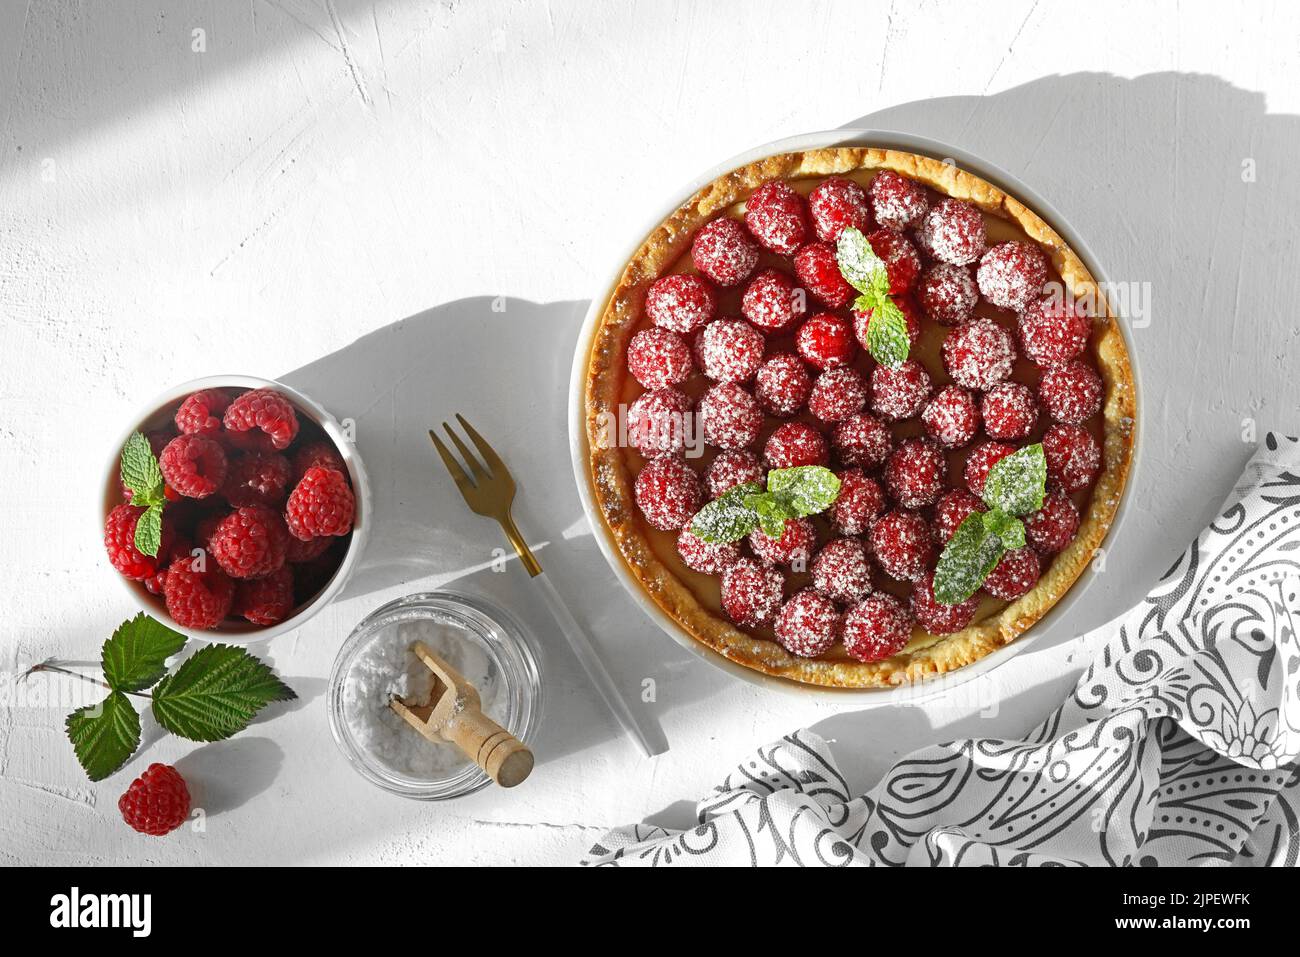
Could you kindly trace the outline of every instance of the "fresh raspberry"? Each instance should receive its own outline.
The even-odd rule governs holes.
[[[912,581],[919,579],[925,572],[933,556],[933,550],[930,529],[924,518],[918,512],[895,510],[878,519],[871,527],[869,537],[872,552],[883,570],[892,577],[899,580]]]
[[[881,228],[868,236],[868,241],[876,255],[884,261],[890,285],[890,295],[899,295],[911,288],[921,270],[921,262],[916,250],[904,234],[895,229]]]
[[[159,558],[158,571],[144,581],[145,588],[153,595],[165,595],[165,584],[167,571],[173,562],[191,560],[194,545],[189,539],[177,533],[169,547],[159,550]],[[169,524],[169,520],[165,515],[164,520],[164,528]]]
[[[989,248],[981,258],[976,277],[981,294],[994,305],[1005,309],[1018,310],[1024,308],[1040,294],[1048,278],[1048,266],[1046,258],[1035,244],[1019,241],[1010,241],[997,244]]]
[[[987,507],[977,496],[964,489],[952,489],[944,494],[935,505],[933,525],[932,529],[935,541],[941,548],[949,543],[961,524],[973,513],[987,511]]]
[[[747,450],[730,450],[720,452],[709,465],[705,474],[705,486],[711,499],[716,499],[737,485],[751,483],[763,484],[765,473],[756,455]]]
[[[291,474],[292,484],[297,484],[310,468],[317,467],[334,469],[347,475],[347,468],[342,456],[332,442],[322,439],[303,444],[294,450],[291,461]]]
[[[798,592],[782,606],[776,618],[773,629],[777,640],[787,651],[799,657],[812,658],[825,653],[833,646],[840,633],[841,617],[839,611],[832,601],[810,588],[805,588]]]
[[[628,442],[647,458],[665,454],[680,454],[684,451],[688,419],[692,406],[691,399],[684,393],[674,388],[663,388],[643,393],[634,400],[628,410],[627,433]]]
[[[985,392],[981,401],[981,415],[986,433],[993,439],[1012,440],[1027,438],[1035,427],[1038,417],[1037,403],[1031,389],[1019,382],[1004,382]]]
[[[242,580],[237,582],[232,607],[233,613],[256,625],[267,626],[276,624],[287,618],[294,606],[294,577],[291,568],[287,564],[268,576],[254,580]]]
[[[170,441],[159,458],[159,466],[166,484],[182,495],[192,498],[205,498],[217,492],[225,481],[228,465],[225,452],[217,441],[206,436],[194,434],[183,434]]]
[[[228,503],[233,507],[256,506],[279,506],[286,498],[291,478],[291,468],[289,460],[283,455],[276,453],[247,453],[236,456],[229,464],[222,492]]]
[[[903,440],[889,458],[884,474],[886,488],[895,501],[907,508],[920,508],[934,503],[943,492],[946,469],[946,459],[942,451],[928,439],[912,438]]]
[[[1061,296],[1047,295],[1030,304],[1020,315],[1018,322],[1018,337],[1026,358],[1041,367],[1063,364],[1080,355],[1086,347],[1091,325],[1090,319],[1072,304],[1065,302]]]
[[[957,385],[949,385],[942,388],[927,404],[921,414],[921,421],[927,434],[944,448],[959,448],[969,443],[978,431],[980,423],[979,411],[973,394]]]
[[[875,175],[869,187],[872,212],[877,223],[882,226],[898,230],[910,229],[918,224],[929,210],[929,202],[923,186],[891,170],[882,170]]]
[[[748,543],[756,558],[764,565],[777,565],[794,566],[797,571],[805,570],[816,548],[817,534],[811,522],[807,518],[787,519],[780,538],[771,537],[761,529],[755,529],[748,537]]]
[[[113,567],[126,578],[144,582],[165,567],[165,557],[172,542],[171,524],[164,520],[162,540],[157,557],[143,554],[135,546],[136,525],[146,509],[122,503],[111,510],[105,520],[104,543],[107,554]]]
[[[904,605],[892,595],[878,592],[871,595],[848,610],[843,618],[842,635],[845,651],[854,659],[865,662],[884,660],[902,651],[911,639],[912,629],[912,616]]]
[[[286,564],[303,564],[311,562],[323,555],[337,539],[330,536],[324,536],[304,541],[290,534],[286,551]]]
[[[970,492],[977,496],[982,496],[988,473],[996,462],[1017,451],[1016,447],[998,442],[986,442],[972,449],[965,463],[963,477]]]
[[[932,207],[919,225],[920,241],[934,259],[959,266],[968,265],[977,261],[984,252],[987,240],[984,219],[979,209],[970,203],[946,197]]]
[[[269,435],[275,448],[281,450],[289,446],[297,435],[299,428],[299,423],[295,409],[283,395],[270,389],[259,389],[243,393],[234,399],[226,410],[224,417],[225,430],[240,433],[259,430]]]
[[[645,301],[645,313],[655,325],[681,334],[690,333],[704,326],[714,318],[717,306],[715,289],[705,278],[692,274],[671,274],[656,280],[647,291]]]
[[[829,451],[825,437],[817,429],[803,422],[788,422],[777,428],[769,437],[764,447],[764,456],[769,467],[775,469],[814,465],[826,465],[829,461]]]
[[[788,417],[798,412],[808,400],[812,387],[812,381],[807,368],[797,355],[790,353],[779,353],[768,358],[759,368],[755,377],[755,395],[762,406],[768,413],[780,417]]]
[[[956,326],[968,321],[973,317],[979,294],[977,285],[968,268],[945,263],[936,263],[925,271],[919,279],[918,295],[927,315],[934,321],[944,326]]]
[[[1062,423],[1078,426],[1101,410],[1103,388],[1101,379],[1091,366],[1081,361],[1072,361],[1065,364],[1045,369],[1038,387],[1039,397],[1051,418]]]
[[[1049,480],[1054,481],[1068,495],[1087,489],[1095,480],[1101,464],[1101,449],[1093,435],[1081,426],[1053,423],[1041,439],[1045,455]]]
[[[265,432],[256,429],[245,432],[235,432],[224,430],[214,436],[222,445],[228,454],[240,452],[270,454],[280,451],[277,447],[272,436]]]
[[[808,409],[822,422],[837,422],[859,412],[867,402],[867,384],[859,372],[851,368],[833,368],[822,372],[814,382],[808,401]]]
[[[865,234],[871,232],[873,225],[866,192],[857,183],[838,177],[830,177],[814,188],[807,199],[817,238],[825,242],[835,242],[844,228],[856,228]]]
[[[1024,518],[1027,539],[1034,548],[1044,555],[1054,554],[1065,548],[1074,538],[1078,531],[1080,520],[1079,512],[1071,500],[1060,492],[1054,490],[1047,494],[1042,509]]]
[[[209,550],[212,536],[215,532],[217,527],[224,518],[231,513],[229,509],[222,509],[204,515],[196,522],[194,530],[195,545]]]
[[[834,601],[847,604],[859,601],[872,591],[872,584],[867,553],[861,541],[853,537],[844,537],[829,542],[820,550],[814,559],[811,568],[814,586],[821,594]]]
[[[739,546],[734,543],[709,542],[697,536],[688,527],[682,529],[678,536],[676,544],[679,555],[688,568],[701,573],[711,575],[719,575],[742,558]]]
[[[893,438],[889,428],[876,418],[866,413],[858,413],[847,417],[835,424],[832,439],[837,455],[844,464],[870,470],[883,465],[892,450]]]
[[[627,369],[645,389],[655,389],[682,383],[689,377],[693,369],[690,346],[676,333],[656,326],[651,326],[640,331],[633,336],[627,348]]]
[[[724,383],[711,387],[699,401],[698,413],[705,441],[715,447],[727,450],[743,449],[753,444],[757,439],[763,424],[763,412],[756,399],[742,387],[734,383]]]
[[[759,187],[748,199],[744,216],[745,225],[762,246],[771,251],[786,256],[792,255],[806,239],[808,231],[805,200],[784,181],[776,180]]]
[[[226,618],[232,606],[235,586],[233,580],[214,562],[207,562],[203,571],[196,571],[192,562],[173,562],[168,570],[164,588],[166,610],[174,621],[182,627],[200,630],[208,630],[216,627]]]
[[[818,369],[826,369],[849,365],[857,351],[853,330],[844,319],[829,313],[821,313],[810,318],[799,328],[796,338],[796,347],[799,354],[806,362]]]
[[[852,468],[839,472],[840,492],[830,511],[832,525],[839,534],[847,536],[866,534],[874,522],[884,511],[886,502],[883,490],[875,480],[864,475],[861,469]]]
[[[855,297],[856,291],[844,278],[839,269],[834,246],[826,242],[812,242],[802,247],[793,258],[796,275],[804,288],[827,306],[833,309],[842,307]]]
[[[1006,552],[983,583],[984,590],[991,595],[1002,600],[1013,601],[1028,593],[1037,582],[1040,576],[1040,562],[1037,554],[1033,548],[1027,546]]]
[[[221,415],[230,404],[231,397],[228,391],[221,389],[204,389],[191,394],[182,401],[174,416],[175,424],[180,433],[212,435],[220,431],[222,427]]]
[[[265,507],[240,507],[219,523],[213,533],[208,546],[212,556],[227,574],[236,579],[261,578],[279,569],[284,564],[289,535],[284,521],[277,512]]]
[[[772,620],[780,607],[785,581],[784,575],[776,568],[763,566],[749,558],[743,558],[722,572],[720,592],[722,608],[731,620],[739,625],[753,627],[764,624]]]
[[[942,352],[945,369],[957,384],[969,389],[985,391],[1004,381],[1011,375],[1016,357],[1016,350],[1011,332],[987,318],[979,318],[951,330],[943,344]]]
[[[796,287],[793,279],[784,272],[774,269],[765,269],[756,274],[746,286],[741,303],[741,312],[752,324],[770,334],[783,332],[792,326],[806,311],[806,295]]]
[[[890,369],[882,365],[874,366],[871,376],[871,409],[878,417],[888,422],[896,422],[915,417],[920,414],[931,393],[932,385],[931,378],[922,365],[914,359],[907,359],[896,369]]]
[[[651,460],[637,475],[634,485],[635,499],[647,521],[654,527],[664,531],[677,531],[689,523],[701,504],[702,488],[696,473],[680,458],[666,456]]]
[[[291,492],[286,503],[285,519],[291,534],[300,539],[307,540],[322,536],[343,536],[351,530],[356,510],[355,498],[345,475],[337,470],[316,467],[309,470]]]
[[[892,300],[902,313],[906,323],[909,346],[915,346],[920,337],[922,330],[920,313],[913,297],[908,294],[900,294]],[[865,350],[869,349],[870,342],[869,337],[870,323],[875,308],[860,309],[852,307],[851,314],[855,337],[860,346]]]
[[[135,779],[119,799],[118,807],[124,821],[137,832],[155,836],[162,836],[180,827],[189,817],[191,799],[185,780],[174,767],[154,762],[141,776]]]
[[[697,348],[703,370],[713,380],[724,383],[743,382],[751,378],[761,364],[765,348],[765,340],[760,332],[743,320],[718,319],[712,322],[700,332]]]
[[[691,252],[693,263],[698,270],[720,286],[730,287],[741,284],[758,263],[759,249],[740,222],[726,217],[721,217],[708,223],[698,231],[693,241]]]
[[[914,617],[925,630],[934,635],[948,635],[962,630],[972,624],[979,605],[979,592],[962,602],[953,605],[941,604],[933,595],[933,573],[927,573],[917,581],[911,595],[910,606]]]

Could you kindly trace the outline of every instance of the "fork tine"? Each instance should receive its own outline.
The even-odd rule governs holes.
[[[477,458],[454,430],[444,420],[442,424],[445,431],[457,448],[463,458],[470,468],[474,476],[476,486],[489,478],[488,474]]]
[[[475,487],[455,457],[431,428],[428,433],[445,465],[463,495]]]
[[[490,445],[468,422],[460,413],[456,413],[455,417],[472,441],[486,462],[494,477],[509,473],[503,461]]]

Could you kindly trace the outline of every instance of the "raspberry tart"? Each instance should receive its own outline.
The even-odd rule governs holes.
[[[1132,460],[1137,402],[1125,338],[1085,264],[1039,214],[992,184],[947,162],[890,149],[837,147],[771,156],[727,173],[697,191],[645,239],[596,313],[592,340],[583,344],[586,477],[604,535],[647,596],[690,638],[736,664],[794,682],[840,688],[894,687],[969,665],[1023,634],[1061,599],[1084,571],[1115,518]],[[626,428],[629,411],[682,422],[677,442],[647,441],[642,428]]]

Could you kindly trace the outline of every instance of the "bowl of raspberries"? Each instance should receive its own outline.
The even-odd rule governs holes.
[[[345,585],[363,550],[368,527],[369,487],[364,468],[348,434],[335,418],[310,398],[280,383],[252,377],[228,375],[200,379],[177,386],[155,399],[115,446],[106,474],[102,519],[104,548],[117,577],[146,612],[191,637],[237,642],[265,639],[296,628],[325,606]]]

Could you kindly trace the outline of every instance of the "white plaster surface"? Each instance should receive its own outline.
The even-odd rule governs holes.
[[[168,384],[221,371],[280,377],[356,422],[379,504],[371,555],[341,600],[302,629],[259,648],[303,696],[228,742],[203,747],[155,735],[124,773],[88,784],[62,733],[63,710],[6,697],[0,708],[0,863],[570,863],[604,827],[645,818],[682,824],[693,801],[750,748],[804,724],[831,736],[855,783],[866,787],[898,753],[960,733],[1015,734],[1055,704],[1085,657],[1072,638],[1135,601],[1212,514],[1248,455],[1242,421],[1295,431],[1300,386],[1291,367],[1300,330],[1297,255],[1300,8],[1293,4],[1123,3],[427,3],[410,0],[93,3],[7,0],[0,4],[0,573],[0,666],[12,670],[49,656],[84,660],[132,609],[103,558],[94,514],[107,447],[137,406]],[[1114,279],[1152,283],[1151,325],[1133,331],[1146,411],[1130,515],[1088,597],[1007,665],[938,703],[870,710],[753,688],[701,663],[640,617],[597,553],[573,490],[564,431],[566,373],[583,308],[648,214],[699,172],[752,145],[804,131],[854,125],[899,129],[951,142],[1017,175],[1069,217]],[[506,603],[545,643],[547,707],[534,778],[515,793],[487,790],[456,804],[416,804],[373,790],[342,761],[327,731],[323,690],[334,652],[358,618],[392,596],[453,582]],[[521,573],[482,570],[500,543],[495,527],[467,512],[431,455],[423,427],[458,409],[469,412],[523,479],[517,513],[630,696],[652,677],[669,753],[646,761],[622,737],[556,636]],[[152,760],[178,762],[208,814],[206,831],[144,839],[121,825],[115,799]],[[206,30],[206,52],[193,52],[193,30]]]

